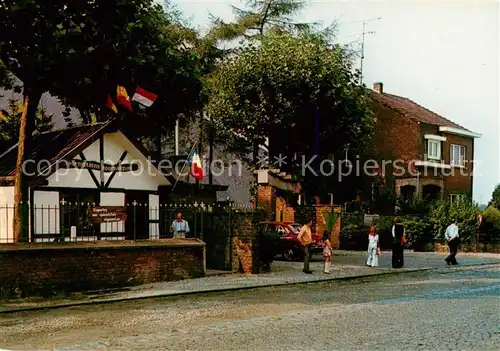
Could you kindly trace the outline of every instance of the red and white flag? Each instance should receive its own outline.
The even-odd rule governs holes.
[[[201,160],[197,151],[194,151],[191,161],[191,166],[190,173],[193,177],[199,181],[203,180],[204,176],[204,173],[202,165]]]
[[[159,96],[155,94],[145,90],[138,86],[137,85],[136,91],[131,101],[135,101],[142,105],[146,107],[150,107],[155,101],[158,97]]]

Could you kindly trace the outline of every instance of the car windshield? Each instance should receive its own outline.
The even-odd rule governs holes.
[[[298,234],[300,232],[301,226],[300,224],[296,223],[292,224],[291,223],[290,227],[292,230],[294,234]]]

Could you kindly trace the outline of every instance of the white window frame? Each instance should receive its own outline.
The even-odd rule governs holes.
[[[449,194],[450,203],[453,203],[458,202],[463,200],[465,196],[464,194]]]
[[[441,141],[433,139],[428,139],[427,142],[427,155],[428,159],[439,160],[441,160]],[[435,145],[436,151],[436,155],[431,154],[431,145]]]
[[[459,167],[465,167],[465,156],[466,150],[465,146],[456,144],[451,144],[450,149],[450,163],[452,166]],[[457,161],[454,157],[454,153],[455,149],[458,149],[459,158]]]

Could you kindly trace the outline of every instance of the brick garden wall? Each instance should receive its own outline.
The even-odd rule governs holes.
[[[232,255],[231,263],[233,273],[242,273],[247,274],[258,273],[259,269],[255,253],[257,250],[257,239],[256,241],[257,231],[255,225],[255,218],[253,214],[241,214],[243,215],[238,215],[233,218],[233,224]]]
[[[50,244],[12,245],[0,247],[0,298],[19,298],[35,296],[50,296],[56,294],[113,288],[156,282],[203,276],[205,272],[205,243],[195,239],[168,241],[168,240],[145,244],[121,242]]]

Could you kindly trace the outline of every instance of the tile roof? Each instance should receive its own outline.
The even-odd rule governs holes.
[[[385,92],[381,94],[370,90],[372,96],[375,101],[398,111],[409,118],[420,122],[440,126],[456,128],[469,132],[471,131],[431,111],[411,100],[407,98],[391,94],[385,93]]]
[[[47,160],[52,163],[64,158],[67,154],[86,142],[94,135],[108,126],[110,122],[88,125],[51,131],[33,135],[31,143],[31,152],[26,156],[26,160],[32,160],[36,163],[42,160]],[[15,176],[15,167],[17,159],[17,144],[16,144],[0,156],[0,176]]]

